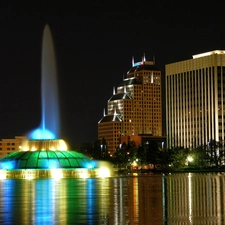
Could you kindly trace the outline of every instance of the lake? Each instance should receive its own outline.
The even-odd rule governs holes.
[[[33,224],[64,225],[68,224],[87,225],[175,225],[196,225],[200,224],[221,225],[225,224],[225,173],[176,173],[167,175],[136,174],[132,174],[125,176],[118,176],[107,178],[96,178],[82,179],[78,178],[48,179],[35,179],[31,180],[19,179],[12,179],[0,180],[0,224],[8,225],[13,224],[20,225]]]

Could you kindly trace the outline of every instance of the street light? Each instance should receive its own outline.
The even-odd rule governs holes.
[[[193,161],[193,157],[192,156],[188,156],[187,158],[188,162],[192,162]]]
[[[189,167],[192,161],[193,163],[193,159],[194,160],[192,156],[188,156],[187,159]]]

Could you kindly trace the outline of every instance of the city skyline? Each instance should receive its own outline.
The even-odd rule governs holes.
[[[1,27],[2,31],[0,57],[1,62],[0,75],[0,89],[2,89],[0,115],[1,126],[0,131],[0,138],[12,138],[18,135],[22,135],[36,127],[40,123],[41,109],[40,97],[41,57],[41,45],[44,26],[47,22],[52,32],[56,51],[60,96],[62,132],[62,138],[69,142],[71,146],[78,146],[84,142],[94,142],[97,138],[97,125],[99,120],[103,115],[102,109],[106,107],[106,103],[113,92],[113,87],[117,86],[123,78],[124,74],[131,68],[132,56],[139,62],[144,52],[149,61],[154,57],[163,77],[166,64],[180,61],[190,58],[192,55],[217,49],[225,49],[224,44],[225,32],[222,25],[225,16],[222,12],[224,3],[205,3],[204,8],[198,3],[193,6],[190,2],[186,2],[182,8],[173,1],[160,1],[146,5],[139,4],[109,3],[108,8],[106,4],[90,3],[91,11],[85,11],[84,5],[78,9],[71,5],[38,5],[34,6],[28,5],[30,9],[25,11],[20,5],[3,5],[1,9]]]

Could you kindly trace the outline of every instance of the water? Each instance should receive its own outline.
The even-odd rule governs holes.
[[[48,224],[67,225],[65,224],[102,225],[164,225],[187,225],[191,224],[196,225],[200,224],[221,225],[225,224],[224,216],[225,214],[225,196],[224,192],[225,184],[225,174],[176,174],[167,176],[157,175],[148,175],[120,177],[84,179],[62,179],[58,180],[50,179],[24,180],[0,180],[0,224],[24,224]]]
[[[42,115],[40,127],[31,132],[30,137],[32,139],[54,139],[59,138],[59,113],[58,100],[57,71],[54,46],[52,37],[50,29],[47,24],[44,29],[43,36],[42,48],[41,77],[41,91],[42,111]]]

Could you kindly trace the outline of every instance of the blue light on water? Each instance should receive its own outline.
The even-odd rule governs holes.
[[[32,140],[46,140],[55,139],[55,135],[50,131],[46,129],[38,128],[36,129],[29,134],[29,138]]]

